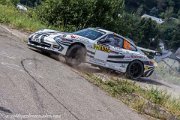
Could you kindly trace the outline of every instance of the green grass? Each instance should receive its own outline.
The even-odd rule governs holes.
[[[33,11],[29,9],[28,12],[24,13],[26,12],[21,12],[19,11],[14,7],[10,5],[6,6],[8,5],[1,5],[0,3],[0,23],[2,23],[10,26],[19,29],[32,32],[35,31],[40,30],[38,29],[48,28],[52,28],[52,27],[42,23],[42,22],[37,19],[37,18],[33,13]],[[55,29],[57,29],[56,27]]]
[[[171,119],[175,118],[176,119],[180,119],[180,100],[172,98],[172,97],[165,92],[154,88],[150,89],[144,89],[138,85],[134,82],[122,78],[117,79],[113,79],[113,78],[104,82],[102,79],[92,74],[86,73],[84,74],[83,72],[83,76],[89,81],[95,85],[99,87],[107,92],[112,96],[122,101],[129,106],[138,112],[142,114],[144,114],[156,119]]]

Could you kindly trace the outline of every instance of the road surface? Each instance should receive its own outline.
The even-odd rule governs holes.
[[[141,120],[145,118],[143,117],[133,111],[121,102],[109,96],[104,92],[95,86],[90,83],[75,72],[72,71],[72,68],[56,60],[29,49],[25,43],[20,40],[21,35],[15,36],[5,29],[0,26],[0,120],[9,120],[13,119],[18,120],[24,119],[33,120],[35,119],[40,120],[103,120]]]

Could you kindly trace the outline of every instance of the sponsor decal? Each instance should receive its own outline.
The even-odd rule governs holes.
[[[111,52],[110,48],[106,46],[94,44],[94,49],[106,52],[108,53]]]
[[[149,70],[149,68],[150,67],[146,66],[144,67],[145,71]]]
[[[138,56],[135,55],[131,56],[125,56],[125,58],[144,58],[142,56]]]
[[[149,66],[145,65],[144,68],[145,72],[146,71],[154,69],[152,66]]]
[[[73,35],[71,35],[71,38],[77,38],[77,36]]]

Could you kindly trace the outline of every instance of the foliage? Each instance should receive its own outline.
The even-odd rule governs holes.
[[[53,26],[59,29],[62,29],[69,32],[81,29],[88,27],[99,27],[110,30],[134,40],[135,43],[140,46],[152,49],[158,49],[159,45],[159,40],[164,41],[169,48],[173,49],[177,49],[179,46],[179,35],[180,37],[179,28],[179,23],[171,22],[172,17],[176,17],[180,14],[180,10],[175,8],[180,6],[177,0],[151,0],[153,1],[145,0],[114,0],[108,1],[110,0],[1,0],[0,4],[4,4],[12,6],[12,4],[16,4],[18,2],[27,6],[34,7],[34,10],[30,10],[34,14],[28,13],[30,18],[37,19],[47,26]],[[166,22],[164,23],[166,24],[158,25],[153,21],[149,19],[141,19],[140,16],[145,13],[147,13],[154,16],[161,17],[165,18]],[[1,18],[1,21],[8,21],[8,16]],[[40,5],[37,7],[35,6]]]
[[[177,17],[177,13],[178,13],[180,7],[180,3],[179,0],[125,0],[126,10],[130,12],[134,12],[139,11],[140,8],[141,10],[141,14],[142,12],[141,16],[142,14],[146,13],[151,15],[154,16],[160,17],[160,16],[164,18],[168,18],[174,16],[172,17]],[[129,9],[130,8],[132,9]]]
[[[77,29],[80,29],[85,27],[94,26],[106,27],[107,25],[110,26],[110,25],[120,12],[123,8],[123,0],[117,1],[119,0],[108,1],[110,0],[46,0],[38,9],[38,14],[41,20],[46,23],[49,24],[57,26],[69,27],[73,26]]]
[[[20,3],[27,6],[31,7],[35,7],[39,5],[40,5],[43,0],[20,0]]]
[[[179,47],[180,43],[180,30],[179,32],[180,28],[180,24],[178,19],[177,22],[174,20],[170,20],[164,24],[160,27],[160,36],[164,41],[166,45],[169,49],[173,49],[172,48],[175,50],[179,48],[180,46]]]
[[[0,0],[0,4],[5,5],[15,5],[20,2],[19,1],[19,0]]]
[[[124,36],[126,36],[132,39],[137,43],[144,46],[145,47],[151,47],[149,43],[152,38],[156,38],[158,33],[157,26],[153,21],[149,20],[142,20],[135,15],[124,12],[124,1],[122,0],[111,0],[113,1],[105,0],[75,0],[47,0],[41,5],[43,6],[39,6],[37,12],[40,19],[41,20],[46,23],[50,25],[59,26],[61,26],[69,31],[73,31],[79,29],[81,29],[87,27],[99,27],[107,29],[118,33]],[[156,42],[156,46],[154,48],[158,47],[158,41],[154,41]]]
[[[111,30],[121,34],[122,35],[127,37],[133,40],[137,45],[148,48],[154,49],[158,48],[159,41],[158,38],[158,26],[155,22],[150,19],[141,19],[135,15],[131,14],[128,14],[126,13],[124,14],[114,22],[114,26],[108,27],[112,29]],[[153,40],[154,38],[154,42]]]
[[[158,27],[156,23],[150,19],[141,19],[141,20],[135,28],[134,33],[133,37],[134,36],[136,36],[136,39],[140,39],[139,40],[137,44],[140,46],[154,49],[157,48],[158,48],[158,42],[159,44],[158,37]]]
[[[9,6],[3,5],[0,4],[0,23],[8,24],[12,26],[17,28],[22,29],[29,31],[35,31],[43,28],[47,28],[49,27],[43,24],[33,16],[32,18],[32,15],[31,11],[27,12],[29,13],[24,13],[20,12],[15,8],[13,6]],[[29,16],[30,14],[31,16]]]

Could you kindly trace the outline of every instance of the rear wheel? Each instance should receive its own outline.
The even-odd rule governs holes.
[[[131,79],[135,79],[139,78],[143,75],[144,69],[143,64],[139,61],[134,61],[130,63],[128,67],[126,72],[126,76]]]
[[[86,50],[83,46],[79,45],[75,45],[71,47],[67,52],[65,59],[66,59],[66,63],[71,66],[77,66],[83,62],[85,61],[86,51]]]

